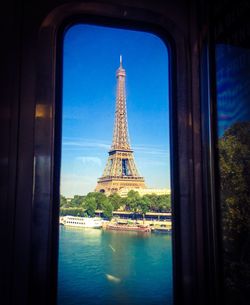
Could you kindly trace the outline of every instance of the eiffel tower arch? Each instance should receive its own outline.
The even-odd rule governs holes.
[[[95,190],[97,192],[103,192],[108,195],[119,191],[123,188],[130,189],[146,188],[144,178],[139,175],[135,162],[133,152],[130,146],[129,140],[127,116],[125,82],[126,74],[125,70],[122,66],[122,58],[120,55],[120,65],[116,73],[117,82],[116,101],[115,119],[112,145],[110,150],[107,162],[102,176],[98,180]]]

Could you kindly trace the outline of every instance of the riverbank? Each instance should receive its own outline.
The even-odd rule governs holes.
[[[144,227],[148,228],[147,232],[148,231],[159,233],[171,233],[172,228],[172,224],[170,220],[156,220],[124,219],[114,217],[109,221],[99,218],[89,218],[79,217],[65,216],[60,218],[59,223],[66,226],[89,227],[104,229],[111,228],[115,230],[116,226],[118,231],[122,229],[122,228],[126,229],[132,227],[136,228],[137,227]]]
[[[154,232],[171,233],[172,229],[172,222],[169,220],[140,220],[126,219],[114,218],[108,223],[112,224],[117,223],[125,225],[131,225],[146,226],[150,228],[150,230]]]

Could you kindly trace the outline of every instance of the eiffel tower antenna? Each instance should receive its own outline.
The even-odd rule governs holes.
[[[122,57],[120,54],[120,66],[117,71],[116,74],[117,80],[116,103],[115,117],[114,128],[113,138],[112,149],[130,149],[128,131],[127,113],[126,106],[126,102],[125,81],[126,73],[124,69],[122,67]]]
[[[103,192],[109,195],[109,194],[117,192],[121,189],[124,188],[128,189],[145,188],[144,178],[139,175],[134,161],[133,152],[130,147],[128,131],[127,111],[126,104],[126,95],[125,84],[126,74],[125,70],[122,66],[122,55],[120,55],[120,65],[116,72],[117,83],[116,98],[116,104],[114,126],[113,139],[107,162],[102,177],[98,179],[97,185],[95,191]]]

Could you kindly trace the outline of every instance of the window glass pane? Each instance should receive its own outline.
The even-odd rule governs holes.
[[[222,241],[224,272],[225,304],[249,304],[250,262],[250,56],[249,7],[240,0],[239,5],[236,10],[229,4],[220,9],[218,8],[217,24],[215,29],[216,47],[216,71],[217,93],[217,119],[220,186],[219,185],[222,228]]]
[[[60,220],[58,291],[58,305],[93,304],[145,304],[172,304],[172,261],[169,138],[168,50],[164,44],[155,34],[90,25],[79,24],[72,27],[65,33],[63,55],[63,112]]]

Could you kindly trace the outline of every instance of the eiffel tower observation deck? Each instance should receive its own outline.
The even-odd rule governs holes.
[[[122,189],[137,189],[146,188],[144,178],[139,175],[134,160],[133,151],[130,146],[129,140],[127,119],[126,98],[125,82],[126,74],[125,70],[122,66],[122,58],[120,55],[120,66],[116,72],[117,84],[116,101],[115,120],[114,125],[113,140],[106,165],[102,176],[98,180],[95,190],[97,192],[102,192],[108,195],[118,192]]]

